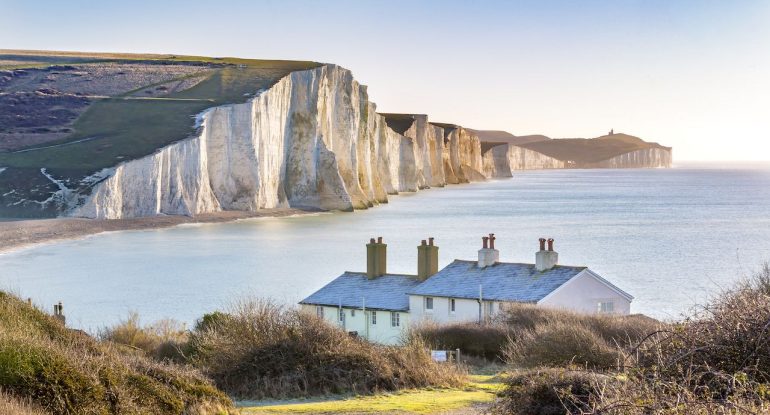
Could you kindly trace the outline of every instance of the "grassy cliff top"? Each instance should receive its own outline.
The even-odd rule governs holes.
[[[487,130],[465,129],[477,135],[482,143],[488,142],[496,145],[504,143],[518,145],[532,142],[550,140],[549,137],[542,135],[534,135],[516,136],[506,131],[498,130]]]
[[[291,72],[321,66],[317,62],[205,57],[196,56],[0,50],[0,99],[9,100],[9,105],[1,105],[0,119],[6,120],[0,128],[0,166],[24,168],[73,169],[91,172],[150,154],[168,144],[190,136],[194,131],[195,115],[208,108],[219,105],[244,102]]]

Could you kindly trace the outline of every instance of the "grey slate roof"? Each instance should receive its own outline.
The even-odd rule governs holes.
[[[558,265],[543,272],[538,272],[533,264],[507,263],[500,263],[484,268],[479,268],[476,261],[456,260],[408,292],[409,294],[445,297],[479,299],[479,285],[482,286],[484,300],[527,302],[537,302],[583,271],[587,267],[562,266]]]
[[[361,308],[364,298],[366,303],[366,308],[399,311],[406,311],[410,308],[407,292],[415,288],[420,282],[415,275],[406,275],[388,274],[369,280],[365,273],[346,272],[300,302],[300,304],[323,305],[336,307],[340,305],[347,307]]]

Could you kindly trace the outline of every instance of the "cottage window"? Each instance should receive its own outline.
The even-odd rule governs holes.
[[[614,313],[614,302],[612,301],[602,301],[598,303],[598,312],[601,313]]]
[[[322,318],[324,318],[324,307],[322,306],[316,306],[316,313],[317,317]]]
[[[394,327],[399,327],[400,325],[400,313],[396,312],[391,312],[391,326]]]
[[[492,301],[486,303],[486,314],[487,318],[489,318],[493,315],[494,311],[494,302],[490,302]]]
[[[344,309],[340,308],[339,311],[339,322],[344,324],[345,320],[345,314]]]
[[[431,312],[433,311],[433,302],[434,302],[432,297],[426,297],[425,300],[425,307],[426,311]]]
[[[450,313],[454,314],[456,310],[456,301],[453,297],[452,299],[449,299],[449,308]]]
[[[355,317],[355,309],[352,309],[351,312],[351,317]]]
[[[372,311],[371,314],[371,323],[372,325],[376,325],[377,324],[377,320],[376,316],[377,316],[375,311]]]

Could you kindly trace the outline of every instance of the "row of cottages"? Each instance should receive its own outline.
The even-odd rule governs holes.
[[[478,252],[478,261],[456,260],[438,271],[438,249],[432,237],[418,245],[417,275],[387,274],[387,247],[381,237],[367,244],[367,272],[346,272],[300,302],[302,309],[340,326],[345,330],[375,342],[386,344],[398,344],[409,325],[427,320],[442,323],[486,321],[512,303],[525,303],[572,310],[584,313],[598,313],[629,314],[633,297],[586,267],[558,265],[558,254],[553,247],[553,240],[541,238],[534,264],[499,262],[499,252],[495,247],[495,235],[491,234],[482,238],[483,246]]]

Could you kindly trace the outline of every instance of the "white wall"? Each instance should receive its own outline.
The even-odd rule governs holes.
[[[399,344],[405,331],[408,327],[410,320],[408,312],[396,312],[399,316],[399,326],[394,328],[391,324],[391,312],[379,310],[366,310],[367,317],[361,309],[342,308],[345,315],[344,326],[339,320],[339,307],[334,307],[322,306],[324,315],[323,319],[332,324],[340,327],[348,332],[357,331],[358,335],[373,342],[390,345]],[[301,309],[316,316],[317,310],[315,305],[302,304]],[[374,324],[370,313],[376,313],[376,324]]]
[[[455,298],[455,312],[450,312],[450,298],[442,297],[433,297],[433,311],[425,309],[426,300],[426,296],[409,295],[410,305],[411,323],[418,323],[424,321],[432,321],[438,323],[473,322],[478,322],[479,318],[479,311],[478,300],[474,299],[465,299]],[[483,313],[485,319],[489,317],[489,304],[491,304],[492,316],[500,311],[500,302],[494,302],[484,301]]]
[[[586,271],[583,272],[566,283],[561,287],[539,302],[538,305],[550,307],[567,309],[583,313],[597,313],[599,302],[614,302],[614,314],[626,315],[630,313],[630,306],[631,302]]]

